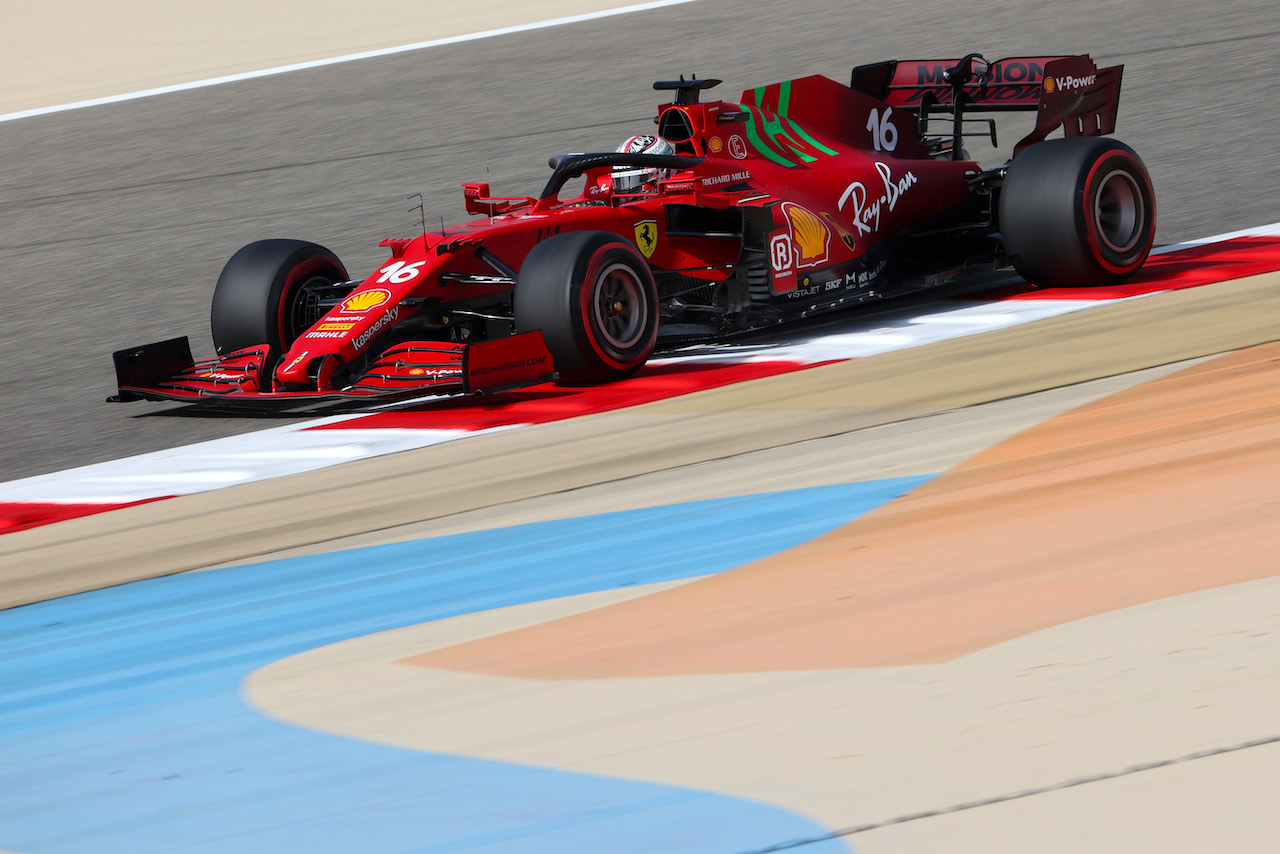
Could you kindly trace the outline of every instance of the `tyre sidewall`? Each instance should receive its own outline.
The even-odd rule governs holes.
[[[582,343],[591,356],[613,372],[633,372],[643,365],[654,348],[657,332],[656,311],[652,310],[656,301],[656,293],[647,264],[635,249],[620,239],[601,242],[579,258],[571,285],[574,325],[582,331]],[[624,267],[636,280],[646,300],[647,317],[642,320],[642,327],[628,346],[620,347],[609,341],[598,316],[599,293],[604,275],[617,266]]]
[[[333,282],[345,281],[348,277],[345,268],[333,253],[321,246],[303,241],[277,239],[254,242],[242,248],[226,264],[216,286],[211,311],[211,325],[215,346],[220,354],[248,347],[266,344],[276,356],[285,351],[304,330],[290,316],[295,298],[304,284],[317,277]]]
[[[1114,276],[1125,276],[1139,268],[1147,257],[1153,244],[1155,232],[1154,197],[1151,182],[1142,163],[1128,147],[1122,145],[1106,151],[1092,163],[1082,182],[1078,215],[1078,226],[1084,235],[1094,262]],[[1118,253],[1103,241],[1098,220],[1094,213],[1095,200],[1104,182],[1118,173],[1126,173],[1133,181],[1142,205],[1142,215],[1146,221],[1140,228],[1142,232],[1137,237],[1137,242],[1128,250]]]
[[[563,385],[593,384],[623,378],[637,372],[649,358],[656,342],[658,321],[657,290],[647,262],[633,245],[614,233],[585,231],[556,235],[536,245],[522,264],[514,298],[517,332],[541,330]],[[645,304],[636,308],[642,312],[641,326],[626,348],[611,345],[594,311],[603,276],[616,265],[622,265],[632,275]]]
[[[1138,270],[1145,261],[1155,237],[1155,206],[1153,189],[1147,170],[1132,149],[1117,140],[1094,137],[1071,137],[1038,143],[1025,151],[1011,164],[999,200],[1000,226],[1006,249],[1019,273],[1030,282],[1046,286],[1086,286],[1112,283]],[[1102,184],[1120,172],[1126,173],[1136,188],[1142,208],[1135,244],[1121,254],[1112,250],[1102,241],[1094,204]]]

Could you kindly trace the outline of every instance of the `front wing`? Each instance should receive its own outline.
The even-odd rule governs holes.
[[[540,383],[554,378],[554,366],[540,330],[469,345],[435,341],[409,341],[385,350],[353,383],[337,390],[272,390],[273,365],[266,365],[269,349],[265,346],[246,348],[217,359],[194,361],[188,338],[182,337],[113,352],[119,393],[108,400],[115,402],[142,400],[178,401],[211,406],[262,408],[277,403],[297,404],[368,399],[393,399],[432,394],[447,395],[497,391]]]

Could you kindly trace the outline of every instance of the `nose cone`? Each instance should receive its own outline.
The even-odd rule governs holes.
[[[285,354],[275,372],[273,385],[276,390],[284,390],[290,388],[309,387],[310,379],[308,372],[311,356],[309,350],[295,348]]]

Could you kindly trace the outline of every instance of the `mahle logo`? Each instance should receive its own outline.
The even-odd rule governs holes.
[[[340,312],[353,313],[364,312],[383,305],[391,299],[391,294],[387,289],[376,288],[357,293],[344,300],[340,306]]]

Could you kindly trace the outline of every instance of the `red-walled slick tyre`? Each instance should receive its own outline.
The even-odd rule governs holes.
[[[622,378],[637,372],[653,352],[658,326],[658,300],[654,279],[645,259],[631,243],[609,232],[585,231],[556,235],[536,245],[522,264],[514,294],[514,313],[518,332],[541,330],[561,384],[576,385],[598,383]]]
[[[346,269],[333,253],[319,245],[299,240],[269,239],[248,244],[233,255],[224,268],[215,287],[211,312],[211,330],[216,349],[220,355],[243,348],[267,344],[275,357],[286,351],[293,342],[325,313],[320,304],[321,295],[330,295],[333,284],[348,281]]]
[[[1070,137],[1034,144],[1012,160],[999,199],[999,223],[1005,247],[1016,270],[1030,282],[1052,288],[1112,284],[1140,269],[1149,254],[1155,234],[1155,202],[1151,179],[1136,152],[1117,140],[1098,137]]]

